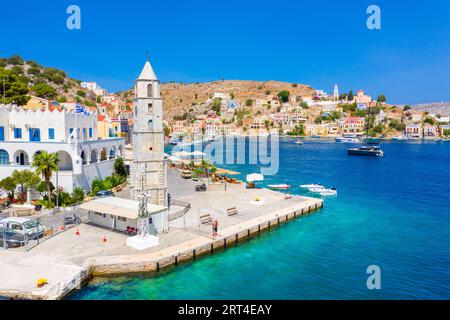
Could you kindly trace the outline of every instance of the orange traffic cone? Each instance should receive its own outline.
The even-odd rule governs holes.
[[[75,234],[75,235],[79,236],[80,234],[78,227]]]

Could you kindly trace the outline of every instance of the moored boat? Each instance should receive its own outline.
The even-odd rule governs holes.
[[[329,189],[325,189],[318,192],[321,196],[333,196],[337,195],[337,190],[336,190],[333,188]]]
[[[364,145],[357,148],[351,148],[347,150],[348,155],[369,156],[375,156],[380,157],[384,156],[384,152],[381,149],[379,145],[375,145],[367,144],[368,145]]]
[[[309,190],[310,191],[312,190],[310,189],[317,188],[325,188],[324,186],[317,184],[302,184],[304,185],[300,185],[300,188]]]
[[[339,137],[335,138],[335,141],[341,143],[359,143],[359,140],[357,138],[345,137]]]
[[[291,185],[287,184],[272,184],[267,186],[269,187],[267,188],[272,189],[287,189],[291,188]]]

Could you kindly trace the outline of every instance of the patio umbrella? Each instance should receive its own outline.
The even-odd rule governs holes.
[[[172,162],[175,163],[179,163],[183,161],[179,158],[174,156],[169,156],[167,159]]]
[[[264,176],[260,174],[256,173],[251,173],[253,174],[250,174],[246,176],[246,180],[249,182],[262,181],[264,180]]]
[[[191,155],[191,153],[186,151],[179,151],[181,152],[177,152],[173,153],[173,156],[180,158],[185,157],[190,157]]]

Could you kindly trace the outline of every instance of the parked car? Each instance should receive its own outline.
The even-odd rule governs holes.
[[[0,233],[5,232],[4,228],[8,233],[17,234],[25,236],[26,235],[28,239],[33,239],[40,238],[44,236],[45,231],[44,226],[40,225],[40,221],[35,219],[33,220],[28,218],[20,217],[8,217],[0,220]]]
[[[198,185],[195,186],[195,191],[199,192],[204,191],[208,190],[207,189],[206,184],[202,183],[204,184]]]
[[[98,197],[103,197],[114,196],[114,193],[110,190],[102,190],[96,193],[97,198]]]

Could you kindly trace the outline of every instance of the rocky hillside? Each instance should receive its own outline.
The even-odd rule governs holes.
[[[263,81],[225,80],[201,83],[191,83],[187,84],[174,82],[161,84],[161,93],[164,100],[165,119],[172,119],[174,116],[181,115],[191,109],[193,105],[203,103],[214,96],[214,93],[221,93],[230,94],[243,107],[247,99],[266,99],[271,95],[276,95],[281,91],[285,90],[298,97],[305,96],[312,96],[315,91],[312,87],[306,85],[276,81]],[[119,94],[125,98],[132,97],[132,89]]]
[[[0,79],[2,83],[0,90],[0,95],[3,96],[3,80],[5,81],[6,103],[15,103],[21,105],[26,104],[28,99],[26,95],[31,95],[60,102],[75,101],[91,106],[95,105],[96,96],[91,92],[80,87],[81,81],[71,78],[63,71],[55,68],[43,66],[32,60],[26,61],[19,56],[15,55],[8,58],[0,58]]]
[[[414,105],[413,108],[414,110],[425,111],[430,113],[431,114],[439,114],[443,116],[445,116],[450,115],[450,102],[436,102],[434,103],[427,103]]]

